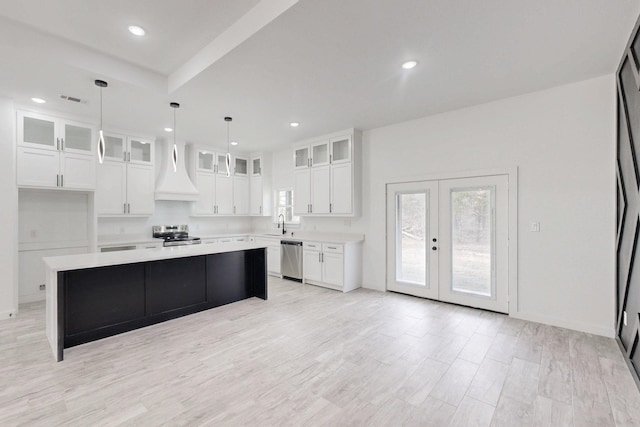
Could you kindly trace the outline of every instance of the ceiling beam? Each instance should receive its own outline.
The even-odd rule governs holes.
[[[168,92],[172,93],[181,87],[260,30],[298,2],[298,0],[262,0],[249,11],[179,68],[168,76]]]

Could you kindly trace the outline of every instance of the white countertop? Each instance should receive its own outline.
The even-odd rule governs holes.
[[[265,248],[267,246],[254,243],[242,242],[234,242],[230,243],[207,244],[167,247],[126,251],[104,252],[98,252],[82,254],[51,257],[45,257],[43,260],[48,270],[54,272],[107,266],[160,260],[205,255],[219,253]]]

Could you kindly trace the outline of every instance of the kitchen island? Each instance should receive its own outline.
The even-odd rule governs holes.
[[[169,247],[142,250],[83,254],[44,258],[46,273],[46,323],[47,337],[57,362],[63,360],[63,349],[252,297],[267,300],[266,249],[264,245],[249,243],[228,243]]]

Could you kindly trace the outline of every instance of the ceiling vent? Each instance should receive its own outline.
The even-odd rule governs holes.
[[[60,95],[60,98],[71,102],[79,103],[83,104],[87,104],[87,101],[79,98],[65,95]]]

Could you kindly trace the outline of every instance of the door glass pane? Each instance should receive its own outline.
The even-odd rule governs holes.
[[[316,145],[312,147],[312,154],[313,164],[328,163],[329,159],[328,158],[328,144],[319,144],[321,145]]]
[[[306,167],[308,164],[308,159],[309,155],[307,146],[303,148],[300,148],[295,150],[295,167]]]
[[[212,171],[214,168],[214,160],[213,153],[204,152],[200,151],[199,153],[198,151],[198,168],[201,169]]]
[[[482,187],[484,188],[458,189],[451,190],[451,246],[452,250],[451,257],[452,261],[451,282],[453,291],[469,293],[486,296],[492,296],[492,256],[493,234],[492,208],[493,188]]]
[[[247,171],[248,163],[246,159],[239,158],[235,158],[235,171],[234,173],[238,175],[246,175]]]
[[[349,160],[349,140],[350,139],[346,138],[341,140],[335,141],[332,142],[332,153],[333,157],[332,158],[334,162],[344,160]]]
[[[55,146],[54,124],[53,121],[42,120],[29,117],[24,117],[23,126],[23,137],[25,142],[50,146]]]
[[[122,160],[124,151],[124,139],[122,138],[106,135],[104,136],[105,148],[105,157],[112,158],[116,158]]]
[[[135,140],[131,139],[131,160],[135,161],[146,162],[151,162],[151,148],[150,144],[144,141]]]
[[[426,236],[427,194],[423,192],[411,194],[397,194],[397,218],[398,222],[396,233],[397,250],[396,281],[423,285],[427,285],[426,280],[427,267],[426,258]]]
[[[254,158],[253,161],[252,167],[253,175],[260,175],[261,173],[261,158]]]
[[[68,124],[65,124],[65,137],[64,146],[65,148],[88,151],[92,150],[91,132],[90,128],[76,126]],[[96,142],[97,145],[97,139]]]

